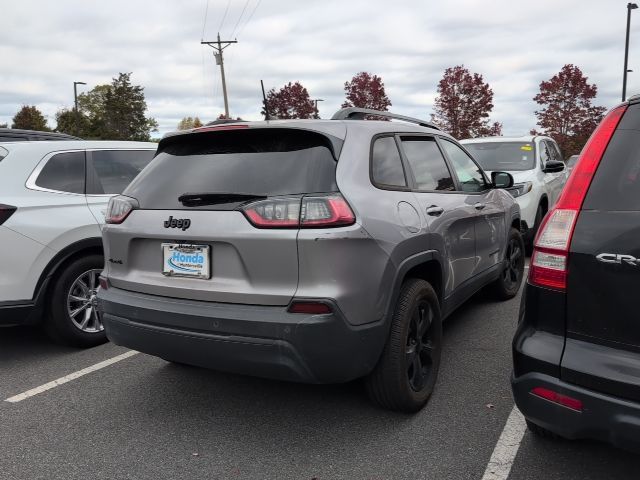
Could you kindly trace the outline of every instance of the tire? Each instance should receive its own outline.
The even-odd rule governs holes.
[[[46,333],[56,342],[75,347],[86,348],[95,346],[106,342],[107,338],[97,313],[95,299],[99,271],[104,268],[104,257],[96,253],[72,259],[54,278],[53,285],[47,300],[50,314],[44,325]],[[75,317],[71,316],[72,311],[77,311]],[[83,320],[86,325],[82,328]]]
[[[519,290],[524,275],[525,257],[525,247],[524,242],[520,233],[517,229],[511,228],[509,233],[503,266],[499,278],[494,281],[493,286],[494,293],[499,300],[507,300],[515,297]]]
[[[525,418],[528,429],[534,434],[542,438],[548,439],[552,439],[556,440],[561,438],[560,436],[534,423]]]
[[[442,334],[442,325],[438,297],[429,283],[419,279],[409,279],[404,283],[395,307],[388,339],[378,363],[371,374],[365,380],[366,389],[371,400],[378,405],[386,409],[410,413],[420,410],[428,401],[434,389],[441,360]],[[417,334],[421,329],[422,335]]]

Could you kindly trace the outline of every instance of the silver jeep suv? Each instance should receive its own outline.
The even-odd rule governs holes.
[[[515,297],[523,277],[524,253],[518,206],[507,191],[513,181],[509,174],[493,171],[491,183],[469,154],[452,137],[423,121],[383,112],[351,108],[339,111],[332,120],[296,120],[224,124],[169,135],[160,142],[157,155],[123,193],[111,200],[103,235],[106,265],[100,279],[99,306],[108,338],[115,343],[171,361],[244,374],[311,383],[345,382],[365,376],[370,397],[385,408],[413,412],[424,406],[433,390],[440,363],[443,319],[483,286],[491,284],[500,299]],[[363,119],[372,114],[404,120],[396,122]]]

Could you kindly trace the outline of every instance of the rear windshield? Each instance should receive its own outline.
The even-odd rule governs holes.
[[[484,170],[491,171],[521,171],[533,169],[535,166],[535,152],[533,143],[525,142],[488,142],[486,143],[465,143],[464,147],[471,152],[473,156]]]
[[[584,209],[592,210],[623,211],[640,211],[640,104],[630,106],[621,121],[608,146],[597,170],[584,203]]]
[[[168,138],[161,143],[158,155],[122,193],[138,200],[142,209],[180,209],[185,208],[177,198],[187,193],[230,193],[263,196],[274,196],[337,191],[335,176],[336,162],[332,151],[337,140],[318,133],[302,130],[269,128],[265,129],[249,129],[196,133]],[[204,209],[227,209],[236,208],[234,204],[188,207]]]

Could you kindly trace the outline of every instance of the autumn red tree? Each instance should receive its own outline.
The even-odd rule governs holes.
[[[341,108],[354,107],[365,108],[382,111],[387,111],[389,106],[391,106],[391,102],[386,94],[384,84],[381,77],[365,72],[361,72],[353,77],[351,81],[345,82],[344,87],[346,99]]]
[[[293,83],[289,82],[279,90],[271,89],[267,94],[266,102],[270,116],[281,119],[301,119],[318,118],[318,112],[313,101],[311,99],[307,89],[298,82]],[[262,114],[266,113],[263,107]]]
[[[435,112],[432,116],[432,121],[441,128],[456,138],[463,139],[484,136],[501,136],[502,124],[498,122],[490,123],[489,115],[493,108],[493,92],[488,83],[485,83],[481,74],[471,72],[462,65],[447,68],[438,85],[434,108]]]
[[[550,79],[540,83],[540,92],[532,99],[543,108],[534,112],[538,120],[537,124],[542,128],[543,132],[556,140],[565,158],[579,153],[593,131],[602,118],[606,108],[599,106],[593,106],[592,102],[597,93],[597,85],[588,83],[588,79],[577,66],[570,64],[565,64],[560,71]]]

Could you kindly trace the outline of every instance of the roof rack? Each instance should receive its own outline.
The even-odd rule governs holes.
[[[432,123],[424,120],[392,113],[387,111],[380,111],[369,109],[354,107],[350,107],[348,108],[344,108],[338,111],[332,116],[331,120],[364,120],[367,115],[372,115],[395,119],[417,124],[424,127],[440,130],[441,129]]]

